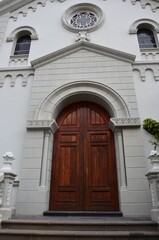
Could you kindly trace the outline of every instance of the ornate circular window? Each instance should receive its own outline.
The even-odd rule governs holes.
[[[78,4],[71,7],[65,12],[62,18],[63,24],[65,28],[71,31],[75,32],[79,32],[79,30],[87,30],[88,32],[93,31],[100,27],[102,25],[104,18],[102,10],[98,7],[95,5],[86,3],[84,4]]]

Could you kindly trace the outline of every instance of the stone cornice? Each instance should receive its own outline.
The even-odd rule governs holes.
[[[133,63],[135,59],[135,57],[134,55],[123,52],[109,48],[105,47],[99,45],[84,41],[81,41],[79,42],[52,53],[44,56],[32,61],[31,63],[34,68],[37,68],[44,65],[63,57],[75,52],[80,51],[78,50],[84,49],[90,51],[92,51],[99,54],[117,59],[123,61],[130,63]]]

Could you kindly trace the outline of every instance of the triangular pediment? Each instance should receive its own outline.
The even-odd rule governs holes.
[[[71,54],[79,51],[83,49],[88,51],[92,52],[105,56],[112,58],[129,63],[133,63],[135,59],[135,56],[131,54],[123,52],[113,49],[105,47],[92,43],[86,41],[82,41],[72,45],[59,50],[49,54],[41,57],[37,59],[32,61],[31,63],[34,68],[37,68],[47,64],[56,60],[62,58]]]

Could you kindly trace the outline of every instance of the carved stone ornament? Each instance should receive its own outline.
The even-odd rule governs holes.
[[[13,154],[14,153],[8,152],[7,152],[3,155],[4,163],[3,161],[3,166],[0,170],[0,171],[5,172],[12,172],[11,165],[12,167],[13,161],[14,159],[15,161],[15,158]]]
[[[157,208],[158,206],[157,190],[157,180],[153,180],[155,179],[151,180],[150,183],[149,181],[151,194],[152,204],[153,208]]]
[[[81,32],[79,32],[76,36],[75,42],[84,41],[90,41],[90,37],[88,33],[85,31]]]
[[[53,120],[28,120],[27,125],[27,129],[34,130],[34,129],[45,130],[50,130],[54,133],[57,131],[58,127],[58,126],[55,120],[51,119]]]
[[[109,124],[111,129],[114,130],[116,128],[131,127],[140,127],[141,125],[140,118],[111,118],[110,120],[110,124]]]
[[[151,170],[149,171],[158,172],[159,174],[159,155],[158,151],[154,150],[151,150],[150,155],[149,153],[148,159],[150,159],[151,163]]]

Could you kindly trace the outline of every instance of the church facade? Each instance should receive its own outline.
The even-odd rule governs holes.
[[[5,152],[12,152],[15,157],[13,169],[17,176],[12,193],[12,205],[14,214],[29,215],[41,215],[46,211],[86,211],[121,212],[123,216],[144,217],[149,217],[152,205],[149,186],[146,174],[150,166],[147,157],[152,147],[148,141],[152,137],[143,130],[142,126],[144,118],[152,118],[159,121],[158,109],[159,97],[159,0],[153,0],[45,0],[11,0],[1,0],[0,5],[0,110],[1,114],[0,123],[0,155],[3,156]]]

